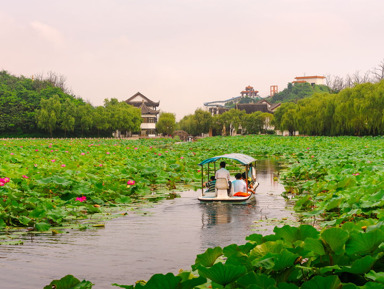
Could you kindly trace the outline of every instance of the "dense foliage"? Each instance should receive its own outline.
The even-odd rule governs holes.
[[[296,198],[296,208],[303,223],[313,223],[324,228],[319,231],[308,225],[297,227],[285,226],[274,230],[275,234],[267,236],[255,235],[248,236],[246,245],[231,245],[224,248],[208,249],[206,253],[198,255],[191,271],[185,271],[176,276],[170,273],[165,275],[156,274],[147,283],[143,282],[122,288],[218,288],[325,288],[383,288],[384,229],[383,186],[384,139],[380,137],[302,137],[288,138],[272,136],[208,137],[197,142],[176,143],[171,140],[144,140],[136,141],[114,140],[56,140],[52,141],[30,140],[5,141],[0,149],[3,162],[0,167],[0,176],[3,180],[0,190],[0,210],[3,230],[11,225],[28,226],[41,231],[49,230],[68,219],[83,218],[107,206],[131,202],[157,191],[161,185],[170,187],[199,180],[198,164],[203,158],[230,152],[246,153],[255,157],[275,157],[287,166],[281,177],[286,189],[286,196]],[[67,276],[66,282],[92,286],[88,281],[77,281]]]
[[[331,92],[327,85],[315,85],[317,84],[312,85],[309,83],[288,83],[287,88],[271,97],[265,99],[271,103],[296,102],[301,99],[309,97],[316,93],[320,93]]]
[[[95,107],[72,95],[67,93],[62,83],[56,81],[57,77],[52,73],[48,79],[40,78],[33,79],[29,78],[12,76],[5,71],[0,71],[0,136],[39,136],[43,137],[54,136],[111,136],[113,131],[118,130],[125,132],[136,132],[140,130],[141,116],[140,110],[130,106],[123,102],[119,102],[115,99],[105,100],[104,106]]]
[[[178,124],[178,127],[183,130],[194,136],[203,134],[211,131],[213,135],[221,135],[252,134],[266,133],[270,124],[274,119],[273,115],[269,113],[255,112],[251,114],[246,114],[244,110],[231,109],[223,113],[212,116],[209,112],[197,109],[194,114],[185,116]]]
[[[311,135],[355,135],[359,136],[366,135],[384,135],[384,81],[375,84],[369,83],[360,84],[352,88],[347,88],[336,94],[322,93],[324,94],[315,94],[311,97],[301,100],[296,103],[289,103],[283,104],[277,110],[275,114],[275,122],[276,128],[281,130],[298,131],[302,134]]]
[[[175,114],[171,113],[162,112],[159,117],[159,119],[157,123],[156,124],[156,129],[158,133],[166,135],[172,135],[175,129],[176,123],[176,118]]]

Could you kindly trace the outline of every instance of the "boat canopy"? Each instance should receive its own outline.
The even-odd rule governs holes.
[[[257,160],[252,157],[244,154],[237,153],[233,153],[231,154],[227,154],[219,156],[216,156],[205,160],[198,164],[201,166],[208,163],[215,162],[219,159],[223,158],[232,159],[237,161],[243,165],[248,165],[253,162]]]

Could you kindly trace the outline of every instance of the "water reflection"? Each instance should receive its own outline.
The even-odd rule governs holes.
[[[252,233],[268,234],[272,232],[275,223],[269,223],[272,218],[291,218],[291,211],[286,209],[286,202],[280,195],[283,188],[274,178],[278,164],[270,161],[260,161],[257,166],[259,187],[257,191],[256,202],[245,205],[237,205],[221,203],[209,204],[198,203],[197,197],[200,192],[191,191],[182,193],[180,198],[163,202],[148,210],[148,214],[144,216],[131,213],[121,218],[109,221],[103,229],[79,231],[53,236],[43,236],[27,237],[23,246],[0,246],[0,288],[14,289],[42,288],[52,280],[60,278],[70,273],[81,279],[87,279],[96,284],[93,288],[97,289],[112,288],[111,283],[132,284],[139,279],[148,279],[152,274],[172,272],[177,273],[180,268],[190,269],[190,265],[194,263],[196,255],[211,247],[219,246],[223,247],[233,243],[244,244],[246,236]],[[268,220],[261,225],[254,221]]]

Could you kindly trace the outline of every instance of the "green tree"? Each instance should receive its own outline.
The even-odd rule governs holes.
[[[104,104],[106,111],[105,113],[108,117],[109,123],[109,127],[112,131],[115,130],[123,131],[136,132],[140,130],[141,118],[141,113],[140,109],[129,105],[124,101],[120,102],[116,99],[112,98],[110,101],[106,99]]]
[[[63,129],[65,133],[65,136],[67,136],[67,132],[73,132],[75,127],[76,109],[75,104],[68,99],[62,104],[62,111],[60,119],[60,125],[61,129]]]
[[[86,103],[86,104],[78,106],[77,111],[77,117],[76,122],[77,120],[77,126],[81,128],[81,133],[84,137],[84,132],[87,132],[92,128],[93,124],[93,118],[94,120],[93,113],[94,109],[90,104]]]
[[[96,106],[93,116],[93,124],[96,129],[97,129],[98,135],[99,136],[101,131],[107,131],[109,130],[111,125],[109,121],[109,116],[107,111],[105,107],[103,106],[98,106],[97,108]]]
[[[58,120],[60,119],[61,108],[61,104],[58,96],[56,95],[51,98],[47,99],[42,99],[40,103],[41,109],[37,111],[36,115],[38,127],[48,131],[51,137],[52,137],[52,132],[56,129]]]
[[[175,115],[176,114],[163,112],[163,113],[160,114],[159,119],[156,125],[156,128],[159,133],[164,134],[171,135],[175,129],[176,120]]]

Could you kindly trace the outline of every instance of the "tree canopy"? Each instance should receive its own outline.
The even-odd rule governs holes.
[[[140,131],[141,117],[140,109],[131,106],[124,102],[120,102],[116,99],[106,100],[103,106],[95,107],[79,98],[69,93],[65,85],[65,78],[57,75],[51,72],[46,79],[42,76],[37,76],[33,78],[19,77],[14,76],[5,71],[0,71],[0,135],[5,136],[94,136],[111,136],[112,131],[117,130],[129,132],[136,132]]]

